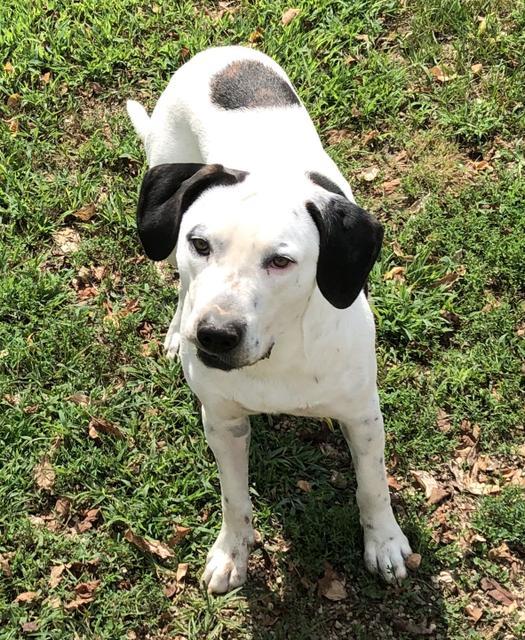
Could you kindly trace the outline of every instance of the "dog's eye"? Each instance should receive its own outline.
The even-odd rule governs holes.
[[[208,256],[211,250],[208,241],[202,238],[194,237],[189,240],[198,254],[204,256]]]
[[[292,260],[284,256],[274,256],[271,260],[269,264],[272,267],[279,269],[283,269],[287,267],[291,262],[292,264]]]

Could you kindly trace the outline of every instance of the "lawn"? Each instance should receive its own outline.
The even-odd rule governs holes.
[[[525,425],[521,386],[525,305],[522,294],[525,241],[525,3],[521,0],[301,0],[291,5],[278,0],[228,2],[4,0],[0,12],[0,639],[200,640],[205,638],[262,639],[519,638],[525,636]],[[177,273],[144,259],[133,218],[145,159],[123,109],[127,98],[139,99],[151,109],[174,70],[199,50],[219,44],[245,44],[269,53],[285,68],[311,114],[328,151],[347,176],[359,203],[380,217],[386,228],[384,248],[371,277],[370,293],[378,328],[379,380],[387,434],[388,473],[395,511],[421,561],[403,585],[387,586],[364,570],[352,464],[340,433],[328,422],[262,416],[254,421],[250,484],[260,541],[251,558],[249,584],[226,597],[209,597],[198,585],[205,557],[221,523],[216,466],[205,442],[195,401],[184,381],[179,364],[163,357],[161,345],[177,300]]]

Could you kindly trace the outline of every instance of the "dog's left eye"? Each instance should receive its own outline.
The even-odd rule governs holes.
[[[189,240],[198,254],[204,256],[208,256],[211,250],[210,245],[207,240],[198,237],[194,237]]]
[[[269,266],[279,269],[283,269],[287,267],[288,265],[292,263],[292,260],[284,256],[279,256],[277,255],[272,258],[269,263]]]

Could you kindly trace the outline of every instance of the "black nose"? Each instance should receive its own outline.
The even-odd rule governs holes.
[[[205,351],[212,354],[223,354],[231,351],[239,345],[244,333],[244,326],[241,322],[231,321],[219,324],[211,319],[204,319],[200,321],[197,330],[197,340],[201,348]]]

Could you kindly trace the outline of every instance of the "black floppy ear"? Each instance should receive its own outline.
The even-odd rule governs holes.
[[[383,237],[383,227],[375,218],[342,195],[332,195],[322,204],[318,206],[312,202],[307,202],[306,207],[318,229],[320,237],[320,244],[317,268],[317,284],[324,297],[335,307],[341,309],[349,307],[355,300],[365,285],[368,276],[379,253]]]
[[[242,181],[246,177],[247,172],[228,169],[219,164],[174,163],[158,165],[148,170],[142,182],[137,211],[137,223],[139,236],[147,256],[153,260],[159,261],[167,258],[176,245],[183,214],[200,195],[208,188],[221,185],[232,185]]]

